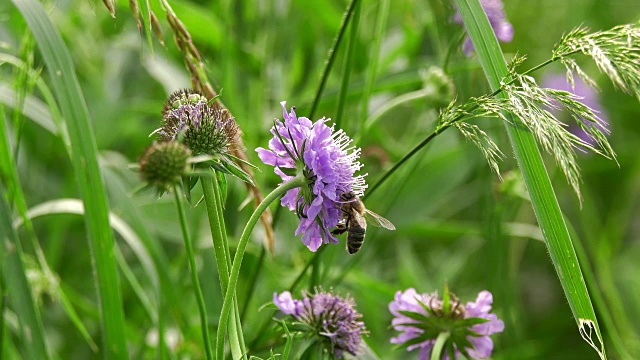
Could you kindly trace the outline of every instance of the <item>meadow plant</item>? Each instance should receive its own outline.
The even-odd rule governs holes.
[[[362,166],[358,160],[361,149],[351,146],[352,140],[341,130],[336,130],[325,123],[329,120],[323,118],[314,122],[305,117],[297,117],[294,107],[287,114],[286,102],[282,102],[284,122],[276,121],[271,131],[273,137],[269,142],[269,149],[256,148],[258,155],[264,163],[275,167],[274,171],[286,182],[291,180],[297,176],[305,179],[306,186],[289,190],[281,200],[282,205],[295,212],[300,220],[295,236],[302,235],[302,242],[314,253],[322,244],[337,243],[338,239],[329,231],[337,226],[341,216],[341,206],[340,195],[351,192],[359,197],[363,196],[366,186],[363,175],[354,175]]]
[[[314,353],[318,347],[327,357],[341,359],[345,353],[356,356],[361,352],[362,336],[366,334],[365,323],[361,321],[362,315],[355,310],[355,301],[348,296],[344,298],[330,291],[325,291],[321,289],[315,289],[314,293],[303,293],[302,299],[293,299],[290,292],[274,293],[273,302],[283,314],[290,315],[294,319],[288,326],[289,330],[299,334],[303,338],[309,338],[313,341],[306,351]],[[299,356],[304,357],[304,349]]]
[[[392,241],[377,243],[371,252],[385,258],[369,269],[361,253],[344,260],[327,245],[340,242],[334,233],[348,231],[351,216],[358,217],[361,245],[366,229],[364,216],[347,205],[346,197],[359,202],[396,177],[397,192],[413,180],[412,198],[431,203],[420,191],[439,192],[439,188],[422,189],[432,172],[399,174],[415,156],[450,127],[478,148],[492,170],[500,177],[500,163],[507,157],[482,122],[500,122],[505,125],[544,240],[582,336],[603,360],[607,358],[603,338],[570,235],[538,149],[552,157],[582,204],[581,174],[576,151],[589,152],[617,161],[617,156],[607,140],[608,120],[594,92],[596,84],[575,57],[585,55],[620,90],[640,99],[640,22],[593,32],[582,26],[566,33],[555,45],[548,60],[522,71],[527,56],[512,54],[508,65],[497,41],[512,42],[515,31],[501,0],[455,0],[451,6],[430,2],[435,18],[464,26],[438,40],[449,45],[440,67],[430,63],[422,89],[396,98],[366,119],[376,86],[392,88],[397,85],[377,84],[379,58],[382,40],[376,40],[372,62],[357,63],[359,21],[366,21],[368,3],[350,0],[328,54],[314,98],[301,106],[309,117],[299,116],[282,101],[282,119],[275,120],[268,134],[257,131],[266,112],[252,111],[263,99],[264,88],[244,90],[251,71],[234,73],[234,58],[248,61],[253,71],[263,48],[282,46],[280,36],[244,43],[233,16],[248,22],[265,8],[226,4],[224,9],[222,49],[221,85],[230,87],[229,107],[225,106],[207,76],[213,72],[186,27],[196,21],[182,22],[168,0],[158,0],[193,87],[173,92],[162,106],[160,127],[150,134],[156,138],[144,151],[136,168],[143,182],[160,196],[172,193],[185,252],[173,253],[178,265],[168,262],[162,247],[138,216],[131,197],[113,180],[108,198],[101,181],[115,177],[107,165],[100,165],[89,114],[68,50],[38,0],[13,0],[27,21],[42,54],[53,88],[52,92],[34,69],[32,42],[25,40],[25,61],[0,54],[0,64],[11,63],[19,69],[16,83],[21,92],[8,100],[1,83],[0,99],[26,113],[42,106],[36,101],[25,107],[26,92],[36,84],[57,123],[40,122],[60,138],[72,160],[84,202],[81,210],[91,234],[89,263],[96,268],[99,302],[87,306],[84,296],[60,297],[68,317],[90,345],[94,343],[74,309],[79,303],[88,313],[98,312],[102,341],[99,347],[105,358],[126,358],[130,355],[151,358],[135,336],[140,334],[123,314],[123,299],[118,278],[121,272],[145,310],[126,313],[150,315],[153,325],[148,333],[158,334],[157,359],[184,357],[166,352],[181,348],[167,345],[164,339],[166,327],[180,330],[179,339],[191,337],[192,314],[169,270],[187,268],[198,311],[201,341],[185,344],[187,357],[214,359],[287,358],[293,346],[299,359],[379,358],[375,351],[391,352],[389,342],[367,344],[367,336],[388,339],[399,348],[417,352],[418,359],[485,359],[499,352],[491,337],[522,319],[500,319],[492,312],[493,292],[501,306],[517,297],[484,284],[475,301],[463,303],[445,286],[443,293],[419,293],[413,288],[391,294],[399,287],[386,281],[397,274],[411,273],[411,282],[434,282],[414,275],[431,257],[404,245],[415,229],[408,225],[414,216],[422,226],[422,209],[411,209]],[[41,298],[25,275],[30,264],[18,241],[17,224],[24,224],[43,273],[53,277],[39,244],[28,212],[16,168],[22,125],[19,115],[5,124],[4,109],[0,107],[0,196],[0,222],[6,246],[0,248],[1,272],[0,358],[22,352],[30,358],[57,358],[50,350],[40,318]],[[313,120],[326,86],[348,26],[351,30],[333,125],[327,117]],[[398,110],[399,105],[428,97],[432,121],[418,126],[399,115],[409,125],[383,124],[385,114]],[[153,34],[164,47],[163,25],[149,3],[128,1],[137,29],[144,31],[151,49]],[[119,244],[111,239],[110,227],[119,227],[157,290],[157,298],[151,302]],[[296,230],[278,236],[288,257],[274,250],[273,220],[268,209],[276,201],[296,215]],[[400,159],[388,168],[383,163],[370,189],[361,173],[361,146]],[[458,75],[472,71],[475,52],[492,89],[484,93],[456,91]],[[612,318],[621,319],[623,312],[596,297],[617,355],[631,358]],[[352,107],[364,109],[361,121],[346,125],[350,97],[359,98],[350,76],[362,64],[371,64],[361,99]],[[261,194],[263,176],[255,176],[247,154],[272,167],[280,182],[266,197]],[[258,221],[262,221],[267,247],[243,269],[243,260]],[[192,238],[201,202],[209,224],[212,254]],[[276,319],[285,331],[285,342],[271,322],[247,318],[260,303],[279,310]],[[231,204],[237,197],[236,179],[247,187],[247,197],[239,207],[253,200],[254,210],[244,222]],[[505,237],[498,205],[492,223],[477,232],[496,242]],[[375,36],[383,36],[391,8],[389,0],[383,0],[375,16]],[[538,83],[534,73],[556,61],[566,68],[566,76],[553,75]],[[379,303],[388,301],[394,337],[383,335]],[[121,205],[135,226],[123,228],[109,208],[108,200]],[[291,71],[317,57],[292,51]],[[353,287],[364,315],[355,309],[355,298],[340,296],[333,287]],[[242,97],[255,91],[260,99],[242,109]],[[307,85],[305,78],[283,94],[266,98],[290,97],[298,85]],[[111,17],[119,6],[114,0],[103,0]],[[307,290],[296,300],[291,293],[307,281]],[[489,254],[503,263],[510,249]],[[434,24],[434,38],[442,37],[445,26]],[[200,183],[202,200],[192,201],[191,195]],[[620,304],[614,291],[606,293],[608,303]],[[272,292],[295,277],[288,291]],[[364,135],[382,133],[380,145]],[[421,139],[402,157],[407,141],[414,141]],[[397,256],[402,260],[391,269],[389,258]],[[405,66],[391,57],[389,68]],[[512,305],[498,313],[508,315],[516,308]],[[11,290],[9,306],[5,301],[5,288]],[[353,138],[338,127],[354,129]],[[251,141],[253,151],[246,152],[245,140]],[[5,328],[18,335],[4,338]],[[248,334],[254,335],[252,343],[244,343]],[[407,352],[396,351],[395,355],[403,359]],[[387,196],[390,205],[400,197]],[[239,117],[243,133],[230,109]],[[300,236],[304,247],[291,239]],[[418,44],[413,34],[406,41]],[[405,135],[395,142],[396,131]],[[15,211],[21,222],[12,221]],[[304,250],[294,255],[296,245]],[[274,294],[270,302],[264,294]]]
[[[470,359],[482,359],[490,357],[494,346],[490,335],[504,331],[504,322],[495,315],[490,313],[493,296],[489,291],[481,291],[478,295],[476,301],[463,304],[445,287],[445,292],[443,298],[438,297],[437,293],[427,293],[419,294],[412,288],[397,292],[394,299],[389,305],[389,310],[394,316],[392,323],[393,328],[401,333],[396,337],[391,338],[391,343],[398,344],[410,351],[419,349],[419,359],[424,360],[432,358],[432,354],[437,351],[436,358],[449,359],[457,359],[461,354]]]

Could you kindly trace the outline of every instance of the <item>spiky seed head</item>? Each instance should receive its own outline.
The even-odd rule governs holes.
[[[215,106],[206,106],[202,111],[202,120],[197,123],[193,123],[187,126],[184,136],[183,142],[196,154],[206,154],[210,155],[223,154],[227,154],[237,139],[238,129],[235,120],[231,115],[227,109],[221,107]]]
[[[152,185],[158,187],[161,191],[166,190],[179,181],[187,169],[188,162],[191,152],[188,147],[178,142],[155,142],[148,147],[140,159],[140,173],[143,179]]]
[[[185,89],[172,94],[165,103],[163,111],[163,123],[161,128],[155,131],[162,141],[180,141],[189,147],[195,155],[227,155],[237,141],[239,130],[236,124],[235,119],[227,109],[215,103],[210,104],[202,94],[189,89]]]

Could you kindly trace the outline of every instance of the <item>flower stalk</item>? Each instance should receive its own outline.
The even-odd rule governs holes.
[[[231,260],[222,210],[222,198],[216,173],[213,171],[212,176],[202,176],[200,179],[202,186],[212,237],[214,252],[216,259],[222,294],[226,293],[229,282],[229,272]],[[230,346],[233,358],[243,358],[246,353],[243,334],[239,314],[237,303],[237,297],[233,295],[234,305],[232,310],[234,313],[234,318],[229,327],[229,338]]]
[[[255,210],[248,221],[242,233],[234,259],[229,280],[228,286],[226,290],[218,326],[216,341],[216,354],[218,359],[223,359],[224,353],[224,336],[229,320],[233,302],[233,296],[235,293],[238,279],[243,258],[250,236],[256,224],[263,212],[267,210],[269,205],[292,189],[301,187],[306,185],[307,180],[301,176],[297,176],[292,179],[282,184],[268,194]]]
[[[210,342],[210,338],[207,319],[206,308],[201,288],[199,283],[193,249],[188,230],[185,212],[181,197],[181,192],[178,186],[174,185],[173,190],[180,221],[183,238],[191,272],[191,276],[200,315],[201,328],[205,351],[207,360],[211,360],[214,359]]]

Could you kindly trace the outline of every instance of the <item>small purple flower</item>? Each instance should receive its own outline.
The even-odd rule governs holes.
[[[294,316],[295,322],[305,325],[304,329],[308,330],[306,335],[320,336],[321,341],[336,358],[342,358],[344,351],[354,356],[358,354],[363,335],[366,331],[364,323],[359,319],[363,316],[354,309],[355,304],[352,298],[348,297],[344,298],[326,291],[316,289],[315,294],[304,293],[302,300],[292,299],[291,294],[287,291],[280,294],[274,293],[274,303],[283,313]]]
[[[600,123],[592,123],[588,126],[594,126],[599,130],[606,134],[610,132],[607,128],[607,116],[600,103],[598,94],[595,89],[587,84],[579,76],[574,76],[574,86],[572,87],[564,74],[553,73],[546,75],[541,83],[542,87],[570,92],[582,99],[578,100],[593,110],[601,121]],[[569,131],[577,136],[588,144],[594,145],[595,140],[579,126],[574,124],[569,127]],[[553,106],[550,110],[557,117],[560,111]]]
[[[504,42],[508,42],[512,41],[514,34],[514,30],[512,24],[508,22],[503,8],[503,4],[501,0],[479,0],[493,29],[498,40]],[[474,48],[471,38],[467,36],[463,45],[463,52],[469,57],[473,54]],[[462,18],[456,8],[456,13],[453,20],[456,23],[463,24]]]
[[[268,149],[256,148],[259,157],[265,164],[275,166],[275,172],[285,182],[301,175],[307,179],[307,186],[290,190],[283,196],[281,203],[297,214],[301,221],[295,233],[302,236],[302,241],[314,253],[322,243],[337,243],[338,239],[330,233],[330,229],[334,228],[340,220],[340,194],[352,191],[359,197],[363,195],[365,185],[363,175],[353,176],[362,167],[359,161],[360,149],[350,145],[352,141],[342,130],[335,131],[334,127],[329,127],[326,123],[328,119],[323,118],[314,122],[305,117],[297,117],[294,108],[288,114],[284,102],[282,102],[284,122],[277,120],[271,130],[273,137],[269,142]]]
[[[472,359],[480,359],[489,357],[493,349],[493,343],[489,335],[504,331],[504,323],[494,314],[490,314],[493,299],[490,291],[481,291],[475,302],[469,302],[464,306],[451,294],[448,311],[445,307],[443,299],[438,298],[437,293],[425,294],[418,294],[415,289],[411,288],[403,292],[398,290],[394,300],[389,305],[390,312],[395,316],[391,323],[394,329],[400,332],[397,337],[391,338],[390,343],[401,344],[417,339],[424,341],[407,346],[408,351],[420,349],[419,360],[426,360],[430,358],[432,349],[439,334],[447,331],[452,333],[447,341],[453,342],[456,358],[462,353],[467,353]],[[460,347],[458,343],[471,343],[473,347]],[[449,355],[443,352],[443,359],[449,359]],[[433,328],[428,331],[424,330],[425,326]],[[425,319],[423,324],[419,318]],[[410,324],[420,324],[420,326],[414,326]]]

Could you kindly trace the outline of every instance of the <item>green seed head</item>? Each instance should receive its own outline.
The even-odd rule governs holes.
[[[140,171],[142,178],[150,184],[157,186],[161,191],[166,190],[179,181],[187,169],[188,162],[187,161],[191,155],[191,151],[184,145],[178,142],[156,142],[149,146],[140,159]]]
[[[192,122],[187,128],[185,132],[183,142],[197,155],[203,154],[212,155],[223,155],[228,153],[235,142],[237,138],[238,130],[235,120],[230,114],[227,109],[215,105],[204,108],[200,122]]]

